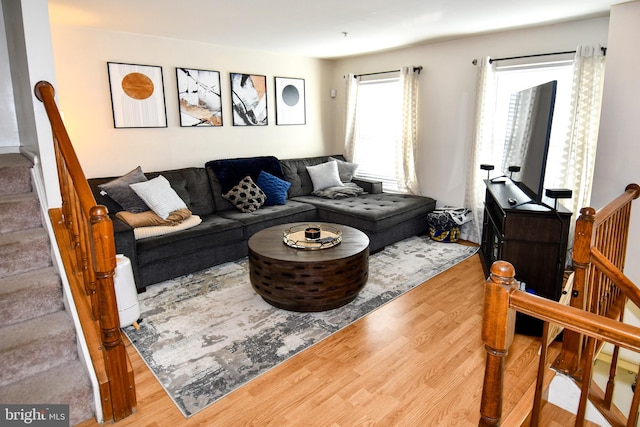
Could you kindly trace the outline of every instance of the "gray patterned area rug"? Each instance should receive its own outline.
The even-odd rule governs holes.
[[[340,308],[318,313],[301,313],[282,310],[271,306],[255,293],[250,285],[247,258],[213,267],[202,271],[148,287],[147,291],[139,296],[142,321],[139,331],[129,326],[125,332],[148,366],[184,415],[188,417],[203,409],[222,397],[277,365],[429,279],[473,255],[478,248],[452,243],[440,243],[423,236],[410,238],[389,246],[370,257],[368,283],[355,300]]]

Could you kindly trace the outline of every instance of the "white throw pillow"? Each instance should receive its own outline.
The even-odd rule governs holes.
[[[338,166],[336,161],[328,161],[330,162],[323,163],[313,166],[307,166],[307,170],[313,183],[313,190],[316,191],[322,190],[326,188],[344,185],[340,179],[338,171]]]
[[[185,203],[171,187],[167,179],[161,175],[159,176],[150,180],[143,182],[131,184],[130,187],[157,215],[166,220],[171,212],[180,209],[188,208]]]

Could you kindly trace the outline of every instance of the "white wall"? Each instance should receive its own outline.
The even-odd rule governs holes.
[[[12,82],[10,76],[10,69],[8,52],[4,20],[4,14],[2,9],[2,5],[0,2],[0,76],[4,76],[0,80],[0,150],[9,147],[19,147],[19,140],[13,93]]]
[[[2,119],[2,123],[6,120],[16,120],[20,148],[38,156],[39,162],[35,166],[42,174],[45,194],[41,194],[47,208],[60,206],[61,202],[52,139],[52,132],[42,103],[36,99],[33,89],[37,82],[45,80],[55,84],[55,77],[51,41],[47,0],[2,0],[5,30],[3,34],[6,38],[7,52],[10,65],[10,76],[0,78],[3,85],[8,79],[13,96],[13,105],[8,106],[8,119]]]
[[[140,164],[145,171],[164,170],[189,166],[203,166],[206,161],[214,159],[263,155],[274,155],[280,158],[289,158],[341,153],[341,144],[336,146],[332,141],[331,100],[329,96],[331,61],[292,56],[277,55],[258,51],[246,51],[208,44],[75,27],[51,25],[57,82],[57,93],[68,131],[87,177],[112,176],[127,172]],[[168,124],[168,128],[138,129],[114,129],[107,69],[107,62],[118,62],[162,66]],[[175,67],[182,67],[220,71],[223,103],[223,126],[214,128],[180,128]],[[266,127],[233,127],[230,98],[229,72],[267,75],[268,123]],[[274,76],[304,78],[306,88],[306,125],[275,126]]]
[[[422,193],[437,199],[439,205],[463,206],[468,157],[471,150],[475,104],[476,67],[472,65],[472,60],[483,56],[502,57],[572,50],[581,44],[607,45],[608,17],[514,31],[497,33],[451,41],[422,45],[384,53],[341,59],[336,62],[333,84],[338,90],[338,100],[334,118],[335,122],[336,140],[340,140],[344,131],[344,89],[343,76],[350,72],[355,74],[397,69],[404,65],[424,66],[419,81],[419,142],[417,171]]]
[[[637,42],[640,38],[640,2],[637,1],[612,7],[611,14],[601,121],[592,196],[592,206],[599,208],[623,191],[627,184],[632,183],[640,184],[640,106],[640,57],[637,52]],[[640,200],[636,200],[632,209],[632,217],[625,270],[625,274],[640,287],[640,264],[638,260],[640,252]]]

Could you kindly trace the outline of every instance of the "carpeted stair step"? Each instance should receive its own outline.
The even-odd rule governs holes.
[[[24,193],[0,196],[0,234],[16,231],[42,227],[42,221],[39,202],[36,193],[31,192],[29,193]]]
[[[4,368],[0,371],[0,386],[5,386],[12,383],[20,381],[54,367],[62,365],[77,358],[76,336],[72,319],[66,311],[60,311],[45,316],[8,326],[0,329],[0,359]],[[64,377],[59,378],[64,381]]]
[[[32,165],[29,160],[20,154],[12,154],[4,154],[0,156],[0,196],[4,195],[13,194],[28,193],[32,191],[31,169]]]
[[[0,279],[0,327],[6,326],[56,312],[64,309],[60,276],[54,267],[49,267]]]
[[[0,234],[0,277],[5,277],[50,266],[52,262],[51,249],[47,234],[44,228],[31,229]]]
[[[21,382],[2,387],[0,385],[0,401],[4,404],[70,404],[70,425],[75,425],[94,416],[94,406],[90,381],[86,369],[77,358],[56,369],[41,373],[28,378]]]

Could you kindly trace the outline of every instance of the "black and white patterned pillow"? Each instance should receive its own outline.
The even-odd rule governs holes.
[[[247,213],[253,212],[260,208],[264,203],[266,199],[266,195],[254,182],[250,176],[246,176],[235,186],[222,196],[228,200],[237,208],[241,211]]]

